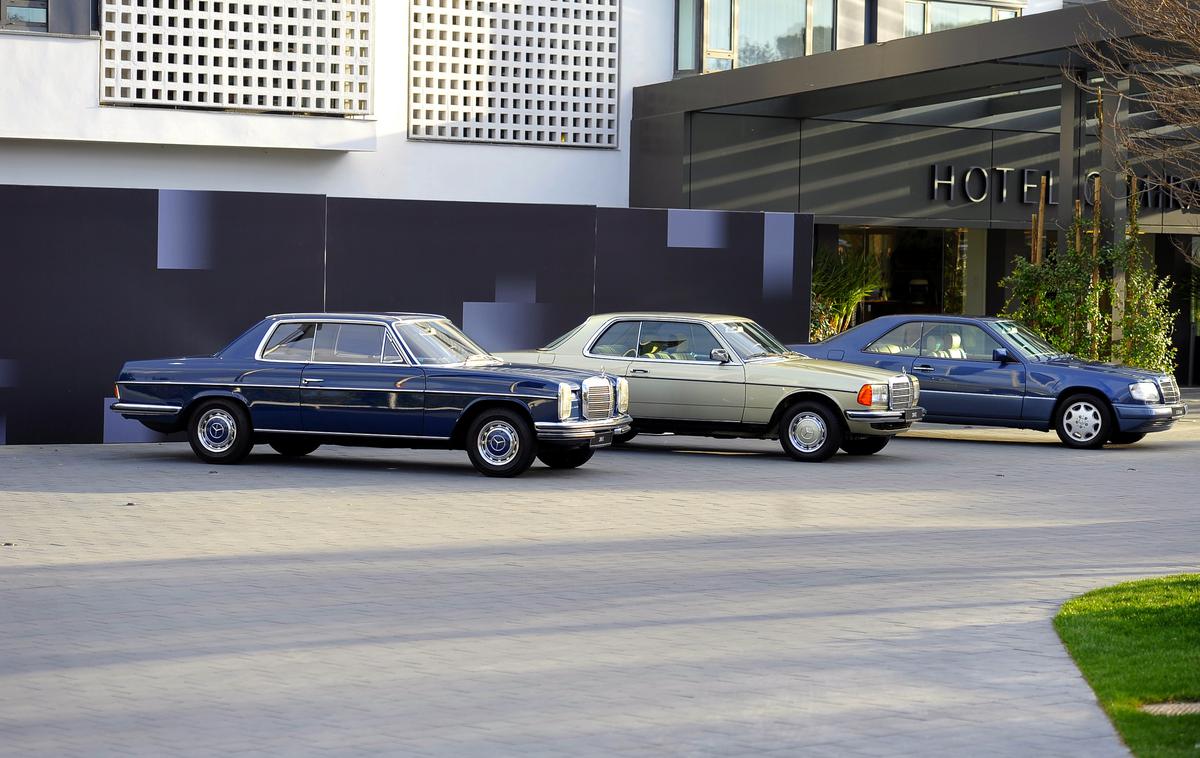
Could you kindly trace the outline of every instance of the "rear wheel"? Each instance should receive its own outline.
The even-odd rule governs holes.
[[[480,473],[492,477],[511,477],[519,475],[529,468],[536,454],[536,441],[531,424],[517,413],[506,409],[485,410],[471,424],[467,433],[466,446],[471,462]]]
[[[854,439],[849,439],[842,442],[841,449],[850,455],[862,456],[875,454],[881,451],[891,440],[892,436],[873,436]]]
[[[1114,444],[1133,444],[1143,439],[1147,435],[1144,433],[1128,433],[1116,432],[1111,437],[1111,442]]]
[[[834,455],[842,443],[843,432],[837,417],[823,404],[808,401],[798,403],[786,411],[780,423],[780,442],[785,452],[795,460],[809,462],[817,462],[826,460]]]
[[[1112,422],[1111,415],[1106,404],[1098,398],[1089,394],[1077,394],[1068,398],[1061,404],[1055,422],[1056,431],[1063,444],[1069,447],[1079,449],[1096,449],[1102,447],[1112,434]]]
[[[579,467],[588,462],[593,456],[594,450],[589,447],[566,448],[544,447],[537,454],[537,458],[548,467],[555,469],[570,469]]]
[[[222,399],[201,403],[192,414],[187,429],[189,442],[194,453],[203,461],[213,464],[234,464],[244,460],[253,446],[250,419],[243,406],[236,402]]]
[[[320,443],[315,441],[302,438],[289,438],[270,442],[269,445],[278,453],[287,457],[298,457],[307,455],[313,452],[320,447]]]

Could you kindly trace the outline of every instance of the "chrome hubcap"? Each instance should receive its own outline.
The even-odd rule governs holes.
[[[1100,411],[1095,405],[1089,402],[1081,401],[1069,406],[1063,414],[1063,427],[1069,437],[1078,442],[1085,443],[1093,441],[1099,433],[1102,423]]]
[[[811,412],[802,412],[794,417],[789,426],[788,432],[790,443],[798,450],[804,453],[813,453],[820,449],[827,439],[828,431],[824,419],[818,414]]]
[[[226,451],[234,444],[237,434],[236,421],[230,413],[223,409],[213,409],[204,413],[198,421],[198,438],[201,445],[204,449],[212,453],[221,453]]]
[[[477,442],[477,447],[481,457],[491,465],[496,466],[503,466],[509,464],[517,457],[520,445],[518,432],[510,423],[500,420],[496,420],[488,423],[479,431]]]

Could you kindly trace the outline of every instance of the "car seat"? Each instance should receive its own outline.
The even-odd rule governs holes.
[[[949,346],[945,349],[946,357],[954,359],[964,359],[967,357],[965,351],[962,347],[961,335],[958,333],[950,333],[948,336],[949,342]]]

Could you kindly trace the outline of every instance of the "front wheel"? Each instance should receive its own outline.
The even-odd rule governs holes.
[[[1056,432],[1064,445],[1077,449],[1099,449],[1112,435],[1112,421],[1111,414],[1106,404],[1093,395],[1087,394],[1078,394],[1070,397],[1062,403],[1055,420]]]
[[[1133,444],[1143,439],[1147,435],[1144,433],[1128,433],[1116,432],[1111,437],[1111,442],[1114,444]]]
[[[563,448],[547,447],[539,450],[537,457],[543,464],[553,469],[572,469],[584,465],[594,456],[594,449],[587,447]]]
[[[320,442],[299,438],[293,439],[285,439],[272,441],[269,444],[276,452],[286,457],[299,457],[307,455],[313,452],[320,447]]]
[[[245,459],[253,445],[250,419],[244,408],[238,402],[227,400],[213,400],[202,404],[192,413],[187,430],[189,442],[194,453],[202,460],[211,464],[235,464]]]
[[[841,425],[832,411],[822,404],[814,402],[800,402],[786,411],[780,423],[780,442],[785,452],[797,461],[817,462],[826,460],[834,455],[842,443],[843,433]]]
[[[536,441],[531,424],[517,413],[504,409],[486,410],[473,421],[468,431],[466,444],[469,457],[476,470],[488,477],[514,477],[526,471],[533,462],[536,452]]]
[[[892,436],[873,436],[861,438],[845,440],[841,445],[841,449],[849,455],[861,456],[870,455],[880,452],[891,440]]]

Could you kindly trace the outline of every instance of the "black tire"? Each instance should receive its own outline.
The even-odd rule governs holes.
[[[1132,433],[1114,432],[1111,437],[1111,442],[1114,444],[1133,444],[1143,439],[1147,435],[1144,433]]]
[[[537,451],[536,440],[531,423],[516,412],[499,408],[486,410],[473,420],[468,429],[465,444],[470,460],[478,472],[490,477],[514,477],[526,471],[534,461]]]
[[[187,426],[188,439],[193,451],[201,460],[211,464],[236,464],[245,459],[253,446],[253,432],[248,414],[242,404],[231,400],[219,399],[201,403],[192,413]]]
[[[779,431],[780,443],[786,453],[795,460],[806,462],[818,462],[827,460],[834,455],[842,444],[844,433],[840,420],[828,407],[821,403],[809,401],[803,401],[786,410],[780,422]]]
[[[612,444],[619,445],[627,443],[636,437],[639,433],[635,430],[629,430],[631,431],[618,435],[614,435]]]
[[[286,457],[299,457],[307,455],[313,452],[320,447],[320,442],[299,437],[271,441],[269,444],[277,453]]]
[[[1106,402],[1094,395],[1081,393],[1067,398],[1059,407],[1054,420],[1055,430],[1063,444],[1073,449],[1099,449],[1111,438],[1113,431],[1112,415]]]
[[[842,442],[841,449],[849,455],[861,456],[872,455],[881,451],[891,440],[892,436],[872,436],[853,439],[847,439]]]
[[[584,465],[593,457],[594,449],[587,447],[564,448],[558,447],[542,447],[537,454],[537,458],[548,467],[554,469],[572,469]]]

